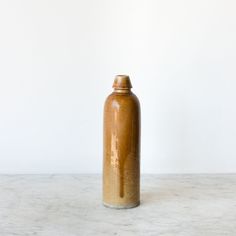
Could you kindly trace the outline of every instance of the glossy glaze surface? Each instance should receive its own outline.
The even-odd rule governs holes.
[[[138,205],[140,196],[140,141],[140,107],[138,99],[131,91],[132,86],[128,76],[116,76],[113,86],[114,91],[106,100],[104,108],[104,149],[103,172],[103,201],[106,206],[117,208],[130,208]]]

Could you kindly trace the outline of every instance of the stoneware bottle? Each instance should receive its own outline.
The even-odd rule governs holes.
[[[131,92],[132,85],[129,76],[125,75],[118,75],[115,79],[113,85],[114,90],[107,98],[105,102],[104,111],[104,146],[103,150],[104,154],[103,159],[103,204],[108,207],[115,208],[130,208],[138,206],[140,202],[140,108],[139,101],[135,94]]]

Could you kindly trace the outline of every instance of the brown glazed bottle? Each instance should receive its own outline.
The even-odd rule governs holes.
[[[104,124],[103,171],[103,204],[108,207],[117,208],[131,208],[139,205],[140,201],[140,107],[138,98],[131,91],[132,86],[128,75],[117,75],[113,84],[114,91],[106,98],[104,109]]]

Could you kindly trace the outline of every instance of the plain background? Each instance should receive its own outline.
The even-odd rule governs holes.
[[[236,2],[228,0],[178,0],[142,0],[83,0],[39,0],[1,0],[0,5],[0,173],[102,173],[102,127],[103,105],[106,96],[112,91],[111,87],[116,74],[130,74],[135,92],[140,99],[142,107],[142,173],[201,173],[236,172],[236,9]]]

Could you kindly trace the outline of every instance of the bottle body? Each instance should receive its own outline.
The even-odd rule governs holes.
[[[103,202],[105,206],[117,208],[130,208],[139,205],[140,199],[140,107],[138,99],[131,91],[130,88],[121,88],[117,87],[114,91],[106,100],[104,108],[104,132],[103,163]]]

